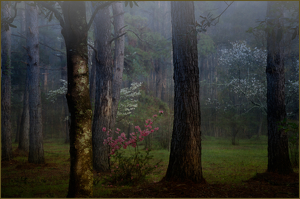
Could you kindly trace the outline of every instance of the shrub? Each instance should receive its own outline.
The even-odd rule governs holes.
[[[111,169],[111,174],[103,180],[108,184],[116,184],[120,185],[125,184],[135,184],[145,180],[147,175],[153,172],[160,164],[161,160],[153,165],[149,164],[153,157],[150,153],[151,150],[146,149],[143,153],[139,150],[139,147],[137,143],[142,141],[150,134],[159,129],[158,127],[153,129],[152,126],[153,122],[150,118],[146,120],[145,130],[143,130],[138,126],[136,126],[137,132],[130,133],[130,137],[131,138],[127,139],[125,133],[120,133],[120,129],[117,128],[115,132],[116,134],[121,134],[115,139],[113,139],[113,134],[111,130],[107,131],[108,138],[104,140],[104,144],[109,145],[111,149],[110,154],[110,158],[113,159]],[[134,153],[129,155],[124,153],[128,146],[134,147]],[[158,116],[157,115],[153,115],[154,119]],[[160,116],[163,112],[161,110],[159,114]],[[106,132],[105,126],[102,130]]]

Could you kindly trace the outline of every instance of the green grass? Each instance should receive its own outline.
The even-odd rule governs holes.
[[[35,165],[27,163],[27,157],[23,156],[16,156],[11,163],[2,163],[1,180],[1,197],[66,197],[68,188],[69,172],[69,145],[63,144],[63,140],[46,140],[44,146],[46,165]],[[267,141],[264,136],[259,140],[249,139],[251,140],[239,140],[239,145],[233,146],[229,139],[218,139],[211,137],[207,137],[202,142],[202,164],[203,176],[208,183],[229,184],[233,185],[240,184],[244,181],[252,177],[257,173],[265,172],[267,165]],[[153,163],[161,159],[163,160],[160,167],[151,175],[147,177],[148,182],[158,181],[164,176],[168,165],[169,157],[169,152],[166,150],[152,150],[151,153],[154,156]],[[115,190],[126,189],[130,186],[111,187],[107,187],[102,184],[103,180],[99,176],[95,176],[95,179],[100,181],[94,185],[94,197],[103,197],[107,196]],[[125,151],[129,154],[134,152],[133,147],[128,147]],[[13,149],[15,150],[17,145],[13,143]],[[138,147],[143,150],[143,145]]]

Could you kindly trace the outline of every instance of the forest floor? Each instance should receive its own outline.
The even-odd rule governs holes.
[[[262,198],[299,198],[299,169],[294,169],[295,173],[287,176],[283,176],[271,173],[265,173],[267,165],[266,140],[255,141],[251,140],[240,141],[238,146],[232,146],[228,140],[212,139],[203,140],[202,151],[203,175],[206,182],[198,184],[189,181],[183,182],[173,182],[161,180],[164,176],[168,165],[169,152],[166,150],[153,150],[151,152],[155,160],[163,159],[162,166],[157,169],[158,170],[148,177],[146,182],[135,186],[108,186],[103,184],[101,180],[106,174],[94,173],[94,197],[119,198],[137,198],[150,197],[169,198],[173,197],[186,198],[196,198],[200,197],[211,198],[222,198],[226,197],[235,198],[257,197]],[[11,161],[1,162],[1,197],[11,197],[15,198],[20,197],[56,197],[66,197],[68,188],[69,172],[69,146],[61,140],[45,140],[44,145],[45,157],[46,163],[41,165],[32,164],[27,162],[28,155],[17,150],[17,144],[13,144],[14,157]]]

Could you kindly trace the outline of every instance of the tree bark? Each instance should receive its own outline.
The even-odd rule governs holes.
[[[199,89],[199,75],[197,45],[197,39],[195,29],[194,3],[189,1],[171,1],[172,32],[173,55],[175,91],[174,108],[174,118],[170,157],[169,163],[166,175],[166,180],[191,180],[195,182],[203,182],[201,159],[201,151],[200,112]]]
[[[65,23],[62,26],[62,34],[65,40],[67,56],[68,90],[66,95],[68,104],[69,111],[71,115],[70,136],[70,177],[67,197],[92,197],[93,193],[92,152],[92,135],[91,131],[92,113],[90,101],[89,90],[88,58],[87,39],[87,27],[85,2],[79,1],[66,1],[62,3],[62,10]]]
[[[122,83],[122,79],[124,66],[124,58],[125,40],[124,36],[122,36],[115,40],[114,58],[113,75],[112,103],[113,101],[112,109],[111,128],[114,129],[115,124],[117,115],[119,99],[120,99],[120,92]],[[112,5],[113,12],[114,18],[114,33],[115,31],[114,37],[121,35],[125,32],[124,29],[124,24],[123,3],[119,2]]]
[[[21,119],[19,137],[19,142],[18,149],[27,152],[29,152],[29,112],[29,95],[28,97],[29,81],[28,77],[29,75],[29,68],[27,65],[26,78],[25,83],[25,87],[23,101],[23,107]]]
[[[34,163],[39,164],[44,163],[43,137],[42,130],[41,100],[40,92],[39,75],[39,43],[38,36],[39,38],[38,21],[38,14],[37,7],[26,4],[26,28],[27,26],[26,34],[27,42],[26,40],[27,60],[27,67],[29,70],[28,82],[29,86],[29,125],[30,123],[29,132],[29,153],[28,160],[30,163]]]
[[[91,69],[90,80],[89,79],[90,83],[90,98],[92,109],[93,110],[94,110],[95,100],[95,93],[96,89],[95,91],[96,83],[96,53],[94,50],[92,54],[92,59],[91,63],[92,63]],[[97,48],[96,43],[95,41],[94,44],[94,48]]]
[[[279,18],[282,14],[277,2],[268,2],[267,7],[267,17],[268,15],[267,25],[270,29],[267,33],[267,65],[266,69],[267,81],[267,111],[268,133],[268,172],[274,172],[282,174],[287,174],[293,172],[289,157],[287,132],[279,128],[280,123],[286,118],[285,97],[285,79],[284,72],[283,49],[283,41],[280,41],[282,37],[283,28],[281,22],[280,24]]]
[[[11,128],[11,32],[10,27],[6,32],[3,27],[1,31],[1,70],[2,74],[1,81],[1,133],[2,155],[2,161],[9,160],[12,158],[12,140],[11,133],[12,135]],[[2,18],[7,18],[11,17],[10,7],[7,1],[2,10]]]
[[[93,156],[93,163],[94,169],[98,172],[107,172],[110,170],[109,151],[109,146],[103,144],[103,140],[107,138],[106,132],[102,132],[102,128],[110,129],[110,122],[112,115],[112,81],[113,79],[112,74],[111,55],[110,50],[111,52],[110,42],[111,36],[111,32],[110,30],[111,26],[109,10],[108,8],[105,8],[96,14],[94,21],[95,25],[95,35],[97,44],[96,75],[96,83],[95,104],[95,108],[94,113],[92,130]]]

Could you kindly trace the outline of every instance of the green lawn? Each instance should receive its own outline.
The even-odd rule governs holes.
[[[17,156],[10,162],[2,162],[1,183],[1,197],[66,197],[68,187],[69,171],[69,145],[63,144],[63,140],[46,140],[44,146],[46,165],[36,165],[27,163],[27,157],[23,156]],[[239,184],[252,177],[257,173],[261,173],[265,171],[267,167],[267,141],[265,137],[258,141],[252,140],[240,140],[239,145],[233,146],[229,140],[225,140],[208,137],[202,141],[202,163],[203,175],[208,183],[229,184]],[[158,168],[159,174],[156,173],[147,177],[149,182],[158,181],[164,176],[168,165],[169,153],[167,150],[152,150],[150,154],[154,155],[154,161],[162,159],[162,167]],[[116,189],[125,189],[129,186],[112,187],[108,188],[102,184],[101,177],[95,175],[95,182],[97,179],[100,183],[95,183],[94,190],[94,197],[103,197],[108,195]],[[132,148],[128,147],[125,152],[133,152]],[[13,143],[13,149],[15,150],[17,145]]]

